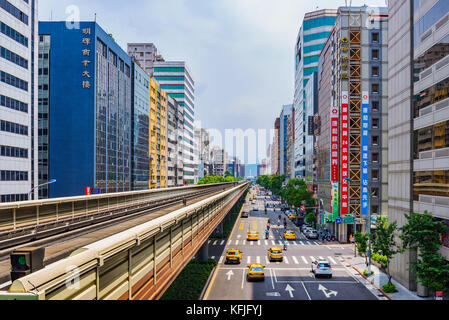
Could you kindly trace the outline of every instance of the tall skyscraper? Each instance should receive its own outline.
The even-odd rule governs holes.
[[[40,136],[48,138],[48,177],[58,181],[49,186],[49,197],[60,197],[84,194],[86,187],[94,188],[96,192],[105,193],[131,191],[131,114],[132,110],[131,69],[131,59],[107,33],[96,22],[80,22],[80,28],[71,28],[64,22],[39,22],[39,31],[42,48],[49,48],[49,65],[41,70],[43,76],[48,73],[49,77],[42,77],[39,84],[48,97],[48,101],[41,100],[42,111],[48,110],[48,121],[42,122],[39,130]],[[49,78],[49,83],[44,82]]]
[[[280,157],[280,166],[279,170],[281,175],[284,174],[289,178],[290,174],[287,169],[287,162],[290,157],[291,159],[291,154],[287,154],[288,140],[292,135],[292,131],[291,133],[288,129],[288,122],[291,121],[293,109],[293,105],[283,105],[280,116],[280,128],[279,132],[280,136],[280,143],[279,147]]]
[[[442,0],[414,0],[409,1],[389,1],[389,33],[388,46],[389,76],[388,87],[389,93],[388,136],[389,140],[388,167],[388,182],[389,188],[388,217],[389,221],[397,221],[399,227],[406,223],[405,214],[429,212],[438,220],[449,226],[449,77],[449,2]],[[410,263],[416,258],[416,252],[406,251],[393,259],[390,265],[391,272],[395,279],[410,290],[420,289],[410,268]],[[449,261],[449,234],[443,234],[440,253]]]
[[[320,53],[335,24],[337,14],[337,10],[328,10],[326,9],[307,13],[304,18],[303,23],[299,31],[295,48],[295,72],[294,117],[294,145],[293,152],[294,164],[290,175],[296,177],[305,177],[306,173],[306,144],[305,140],[307,133],[306,102],[306,93],[305,88],[309,80],[313,73],[318,71],[318,61]]]
[[[0,71],[1,75],[0,80],[0,202],[6,202],[37,199],[38,193],[38,97],[37,91],[38,73],[38,41],[37,0],[20,1],[16,0],[1,0],[0,5]]]
[[[194,128],[195,116],[195,81],[185,61],[165,61],[163,57],[157,54],[157,48],[151,43],[130,43],[128,46],[128,54],[136,58],[145,70],[160,83],[161,88],[171,97],[175,99],[184,110],[184,184],[192,184],[199,179],[195,175],[195,170],[198,170],[195,158]]]

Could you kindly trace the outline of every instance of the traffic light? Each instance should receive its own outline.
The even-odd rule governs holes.
[[[11,281],[21,278],[31,273],[43,268],[43,263],[45,248],[41,247],[31,247],[27,248],[22,248],[15,250],[10,254],[11,270]]]

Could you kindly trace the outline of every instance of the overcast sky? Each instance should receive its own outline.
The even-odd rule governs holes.
[[[283,105],[292,103],[294,92],[294,49],[296,38],[306,12],[327,8],[334,9],[345,4],[343,0],[163,0],[39,0],[39,19],[44,20],[62,21],[67,19],[66,8],[74,4],[79,7],[81,20],[92,20],[97,12],[97,21],[104,30],[112,35],[126,52],[127,43],[138,42],[153,42],[166,60],[186,60],[196,82],[195,103],[195,119],[201,121],[203,129],[215,128],[224,133],[224,129],[271,129]],[[385,6],[385,0],[354,0],[353,5],[370,5]],[[266,150],[259,150],[259,160],[263,159]]]

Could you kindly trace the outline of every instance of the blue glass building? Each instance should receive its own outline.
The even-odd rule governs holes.
[[[48,115],[49,120],[48,137],[48,175],[58,181],[49,187],[49,197],[71,196],[84,194],[85,188],[90,187],[101,193],[131,191],[131,59],[107,33],[96,22],[79,22],[79,29],[62,22],[39,22],[39,37],[47,37],[50,44],[49,54]]]

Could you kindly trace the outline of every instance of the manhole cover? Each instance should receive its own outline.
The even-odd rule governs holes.
[[[267,292],[266,295],[267,296],[273,297],[277,297],[281,295],[280,294],[279,292]]]

